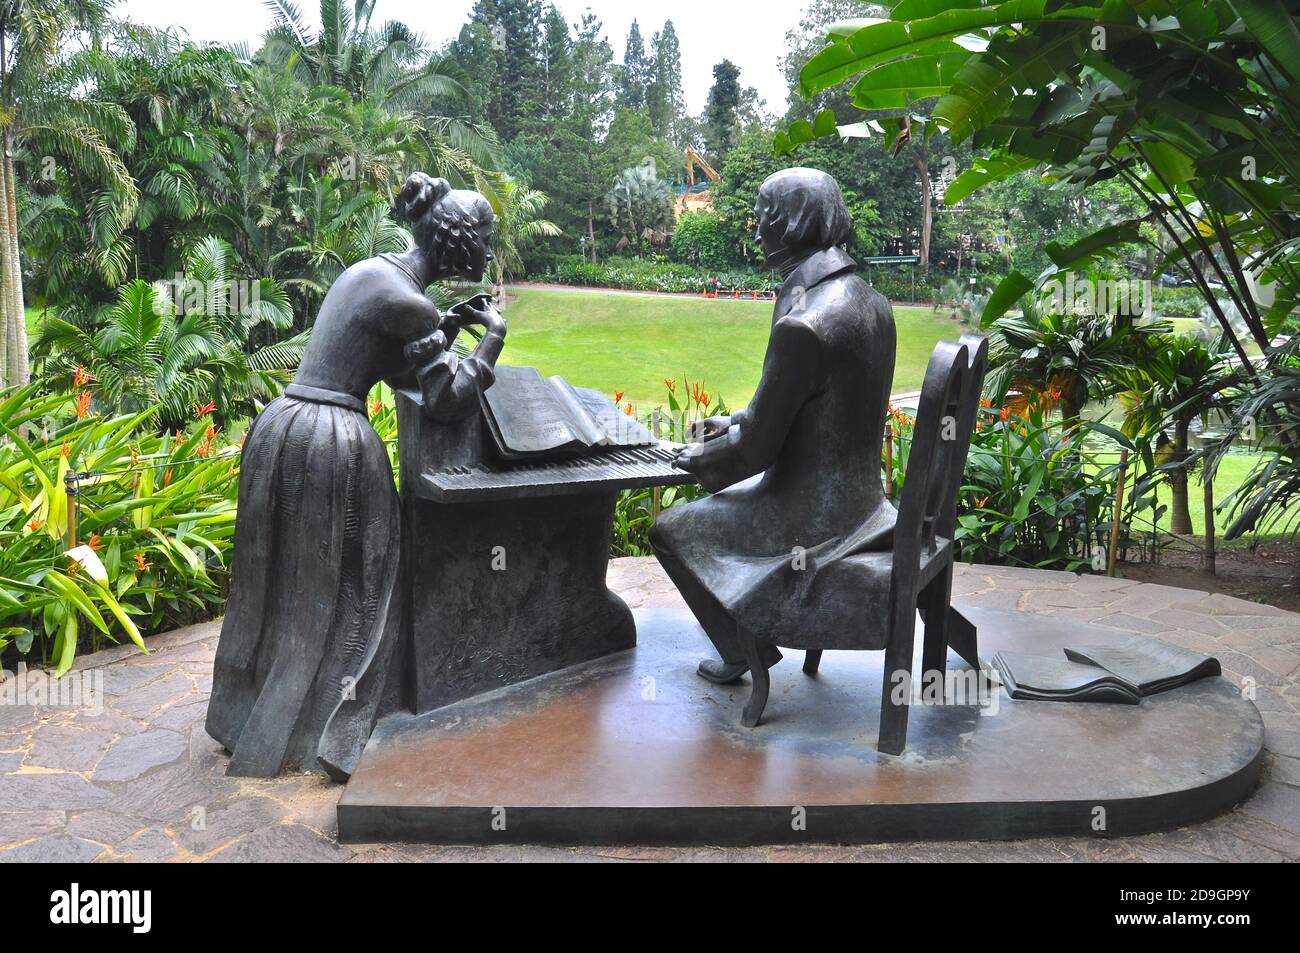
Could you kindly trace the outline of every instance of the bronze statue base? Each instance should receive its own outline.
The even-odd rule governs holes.
[[[1128,835],[1200,822],[1228,809],[1255,788],[1263,759],[1263,725],[1258,711],[1226,679],[1214,677],[1128,705],[1013,701],[999,688],[993,706],[912,704],[907,752],[897,757],[876,751],[882,652],[827,652],[816,675],[805,674],[794,657],[771,669],[771,692],[779,700],[760,729],[742,728],[738,716],[749,685],[714,686],[694,673],[710,643],[689,614],[679,610],[637,610],[638,647],[462,701],[421,717],[393,715],[378,726],[337,808],[341,841],[409,841],[464,844],[755,844]],[[985,658],[1002,649],[1046,655],[1070,641],[1104,642],[1118,631],[1059,618],[969,607]],[[955,674],[971,670],[952,653],[947,665]]]

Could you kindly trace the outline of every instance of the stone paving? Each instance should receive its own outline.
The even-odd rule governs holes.
[[[1261,786],[1251,798],[1225,816],[1195,827],[1161,834],[1115,839],[1041,839],[1012,842],[932,842],[844,847],[831,845],[759,848],[483,848],[336,844],[334,807],[342,788],[310,774],[264,781],[225,777],[226,756],[202,729],[220,623],[198,625],[154,638],[148,657],[126,645],[79,660],[68,684],[94,687],[102,677],[102,709],[0,704],[0,861],[452,861],[574,860],[865,861],[1281,861],[1300,857],[1300,615],[1220,595],[1096,576],[966,565],[956,573],[955,602],[1058,615],[1151,634],[1156,638],[1219,656],[1230,679],[1254,678],[1270,755]],[[613,561],[609,584],[633,607],[679,607],[680,598],[652,558]],[[27,675],[27,700],[45,677]]]

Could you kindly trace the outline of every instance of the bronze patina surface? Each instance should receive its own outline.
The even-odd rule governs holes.
[[[773,669],[771,691],[781,699],[760,733],[741,727],[736,718],[749,686],[714,686],[694,676],[692,662],[709,643],[688,612],[637,610],[637,648],[460,702],[422,716],[394,715],[378,726],[338,806],[340,836],[344,841],[405,840],[445,843],[797,843],[1127,834],[1178,827],[1219,814],[1251,792],[1259,777],[1264,729],[1257,709],[1226,679],[1215,677],[1144,700],[1137,706],[1013,701],[1000,692],[996,707],[913,704],[908,749],[901,757],[875,750],[882,661],[880,653],[828,652],[816,678],[792,666]],[[980,629],[983,654],[1005,649],[1047,655],[1077,641],[1103,642],[1120,634],[1115,629],[1025,613],[972,607],[963,609]],[[969,671],[954,655],[949,670]]]

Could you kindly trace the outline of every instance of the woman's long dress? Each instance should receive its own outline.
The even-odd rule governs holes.
[[[252,425],[244,446],[230,596],[217,653],[207,731],[233,753],[229,773],[238,776],[273,776],[285,769],[324,770],[337,779],[345,779],[352,771],[374,723],[390,657],[398,640],[400,601],[393,595],[399,579],[400,526],[398,500],[387,453],[357,397],[294,385],[262,411]]]

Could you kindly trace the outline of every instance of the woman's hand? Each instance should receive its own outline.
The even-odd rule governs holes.
[[[719,415],[701,419],[694,422],[689,429],[689,436],[692,440],[705,441],[715,438],[727,432],[731,424],[731,417]]]
[[[490,333],[494,332],[503,336],[506,330],[506,322],[500,310],[492,302],[483,300],[481,306],[477,307],[470,302],[455,311],[460,326],[479,325]]]

